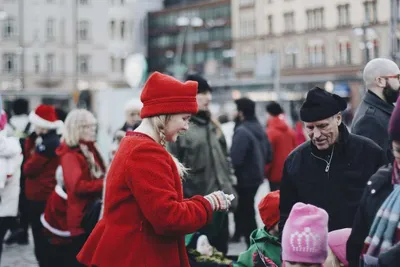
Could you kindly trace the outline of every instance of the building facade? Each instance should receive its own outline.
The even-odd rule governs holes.
[[[229,56],[232,46],[231,9],[230,0],[217,0],[201,2],[189,5],[172,7],[159,11],[149,13],[148,19],[149,25],[148,36],[149,40],[148,42],[149,64],[149,71],[162,71],[171,73],[180,78],[187,72],[194,71],[202,73],[210,77],[220,77],[229,74],[231,67],[231,59]]]
[[[126,86],[123,76],[125,58],[132,53],[146,53],[146,11],[162,9],[162,0],[142,1],[118,0],[25,0],[3,0],[0,9],[0,21],[1,37],[0,60],[1,64],[0,77],[0,89],[5,90],[3,94],[11,94],[17,90],[34,91],[71,92],[78,89],[95,89]]]

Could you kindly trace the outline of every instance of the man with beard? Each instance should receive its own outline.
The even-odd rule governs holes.
[[[329,231],[345,228],[351,228],[356,211],[364,189],[369,178],[384,164],[385,154],[379,146],[367,138],[349,133],[347,129],[343,124],[341,112],[346,109],[346,100],[317,87],[308,92],[306,99],[300,110],[300,117],[304,124],[310,140],[297,147],[287,158],[284,165],[281,187],[280,210],[280,232],[282,233],[283,227],[294,204],[300,202],[311,204],[324,209],[329,215]]]
[[[178,137],[177,142],[168,144],[169,151],[182,162],[184,166],[188,168],[188,174],[183,181],[183,189],[185,198],[189,198],[195,195],[206,195],[215,191],[221,190],[228,194],[236,194],[233,188],[233,171],[231,167],[227,150],[225,138],[218,123],[211,118],[211,114],[209,110],[209,106],[212,99],[212,90],[207,81],[199,75],[188,75],[187,79],[198,82],[197,102],[198,106],[198,113],[191,117],[191,127],[185,134]],[[225,254],[227,252],[229,235],[228,226],[228,216],[226,212],[216,212],[213,216],[213,222],[209,225],[199,231],[207,236],[210,242],[216,249]],[[237,198],[232,203],[233,208],[237,206]]]
[[[394,159],[391,151],[391,147],[388,132],[388,128],[389,120],[394,108],[394,104],[398,98],[400,86],[399,77],[400,79],[400,71],[398,66],[392,60],[381,58],[377,58],[370,61],[364,68],[363,77],[365,85],[368,90],[365,95],[355,114],[351,128],[352,133],[370,138],[382,148],[386,154],[387,161],[392,163]]]

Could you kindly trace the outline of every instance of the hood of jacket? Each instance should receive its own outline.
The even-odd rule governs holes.
[[[287,132],[289,129],[289,127],[284,119],[278,116],[276,116],[271,118],[270,118],[267,123],[267,129],[274,129],[281,132]]]
[[[258,242],[262,242],[275,243],[280,245],[279,238],[274,236],[273,236],[266,231],[265,228],[260,228],[262,229],[257,229],[252,232],[250,236],[250,240],[252,244],[255,242],[260,243]]]

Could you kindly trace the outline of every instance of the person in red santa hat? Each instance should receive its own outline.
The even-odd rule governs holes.
[[[26,139],[24,150],[25,161],[23,167],[23,172],[26,178],[25,183],[25,191],[26,197],[29,202],[29,222],[32,228],[35,248],[35,254],[40,267],[47,266],[47,247],[47,242],[43,234],[40,218],[45,209],[46,202],[55,187],[56,183],[55,176],[56,170],[59,164],[59,159],[55,152],[60,143],[57,131],[63,124],[57,117],[56,112],[54,107],[49,105],[41,105],[29,114],[29,119],[34,128],[34,132]]]
[[[57,150],[59,156],[63,174],[63,180],[65,184],[65,188],[68,195],[66,215],[67,226],[66,230],[70,232],[71,243],[69,248],[70,262],[69,267],[80,266],[82,265],[76,260],[76,256],[88,238],[89,233],[82,223],[85,214],[102,195],[103,187],[103,182],[106,170],[106,165],[95,143],[96,139],[97,120],[92,113],[84,109],[75,109],[68,114],[65,123],[61,144]]]
[[[112,163],[107,176],[103,217],[96,226],[77,258],[84,266],[112,267],[116,266],[121,267],[142,266],[189,267],[184,238],[185,234],[192,233],[211,222],[213,211],[228,210],[231,204],[232,197],[226,195],[221,191],[214,192],[206,196],[195,196],[189,199],[183,199],[182,178],[186,171],[185,167],[165,149],[166,142],[176,142],[177,136],[188,130],[191,114],[195,114],[198,110],[196,99],[198,82],[190,81],[183,83],[167,75],[156,72],[148,78],[141,95],[143,106],[141,113],[142,122],[138,128],[124,137]]]

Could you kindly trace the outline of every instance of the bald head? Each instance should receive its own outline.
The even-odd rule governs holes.
[[[363,73],[363,77],[365,84],[365,86],[369,89],[374,89],[378,87],[382,87],[377,83],[377,78],[383,76],[395,75],[400,73],[399,67],[398,67],[396,63],[388,59],[382,58],[375,58],[367,63],[364,69]]]

